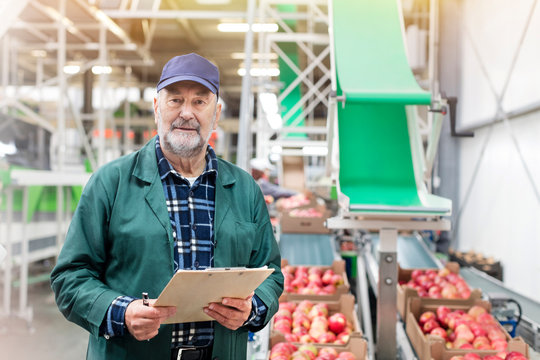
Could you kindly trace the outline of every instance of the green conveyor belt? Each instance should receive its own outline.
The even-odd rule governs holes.
[[[334,241],[330,235],[320,234],[295,234],[288,233],[280,235],[279,245],[282,258],[287,259],[290,265],[312,265],[331,266],[334,259],[335,250],[333,247]]]
[[[411,138],[418,139],[410,134],[418,130],[413,113],[407,114],[405,106],[430,104],[431,95],[419,87],[410,69],[405,53],[402,34],[401,16],[396,0],[348,0],[333,1],[333,24],[337,81],[337,96],[344,95],[345,101],[338,105],[338,127],[340,162],[339,184],[341,192],[349,198],[349,210],[373,213],[417,213],[442,215],[450,213],[451,201],[429,194],[425,188],[420,164],[413,164],[413,158],[418,159],[414,149],[421,148],[421,144],[411,143]]]

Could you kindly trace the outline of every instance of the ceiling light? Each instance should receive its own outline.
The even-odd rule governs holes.
[[[220,23],[217,27],[218,31],[223,32],[247,32],[249,28],[249,24],[245,23]],[[273,23],[265,23],[261,24],[256,22],[252,27],[253,32],[277,32],[279,28],[277,24]]]
[[[79,73],[80,69],[80,65],[74,64],[68,64],[63,67],[63,72],[66,74],[73,75]]]
[[[92,73],[96,75],[106,74],[110,74],[112,71],[112,67],[108,66],[102,66],[96,65],[92,67]]]
[[[264,54],[258,53],[252,53],[251,58],[251,59],[256,60],[276,60],[278,59],[278,55],[274,53],[262,53]],[[236,60],[244,60],[245,58],[245,53],[241,52],[233,52],[230,57]]]
[[[279,76],[280,72],[281,71],[277,68],[251,68],[250,71],[250,75],[253,77],[261,77],[265,76],[268,77]],[[245,76],[246,72],[246,68],[239,68],[237,72],[239,76]]]

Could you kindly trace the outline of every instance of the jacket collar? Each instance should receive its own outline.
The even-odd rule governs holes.
[[[153,138],[139,150],[139,154],[136,161],[135,167],[133,171],[133,175],[144,182],[151,183],[157,178],[159,179],[159,176],[157,166],[157,161],[155,149],[155,145],[156,137]]]

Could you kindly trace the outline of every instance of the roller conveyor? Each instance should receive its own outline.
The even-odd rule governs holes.
[[[313,265],[328,266],[332,265],[333,261],[338,258],[333,237],[328,234],[299,234],[285,233],[280,235],[279,245],[282,258],[287,259],[290,265]]]

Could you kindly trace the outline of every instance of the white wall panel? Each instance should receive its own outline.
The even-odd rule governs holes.
[[[495,97],[490,89],[488,80],[483,73],[480,64],[482,63],[498,95],[502,91],[533,4],[533,0],[523,0],[511,2],[504,0],[471,0],[463,2],[463,20],[465,25],[461,32],[463,49],[461,61],[462,69],[462,96],[460,100],[460,114],[459,127],[471,127],[494,116],[496,112]],[[507,112],[540,101],[540,69],[538,65],[540,57],[540,9],[538,5],[532,16],[529,27],[503,102],[503,107]]]
[[[474,250],[503,261],[505,283],[508,287],[536,299],[540,299],[540,282],[530,280],[540,278],[540,206],[509,133],[508,127],[502,122],[494,127],[468,201],[465,205],[459,221],[458,236],[460,250]],[[540,111],[511,121],[511,125],[527,164],[536,182],[536,186],[540,188]],[[469,186],[475,166],[485,139],[489,131],[488,127],[475,132],[475,137],[462,140],[461,154],[460,203],[464,202],[465,193]]]

